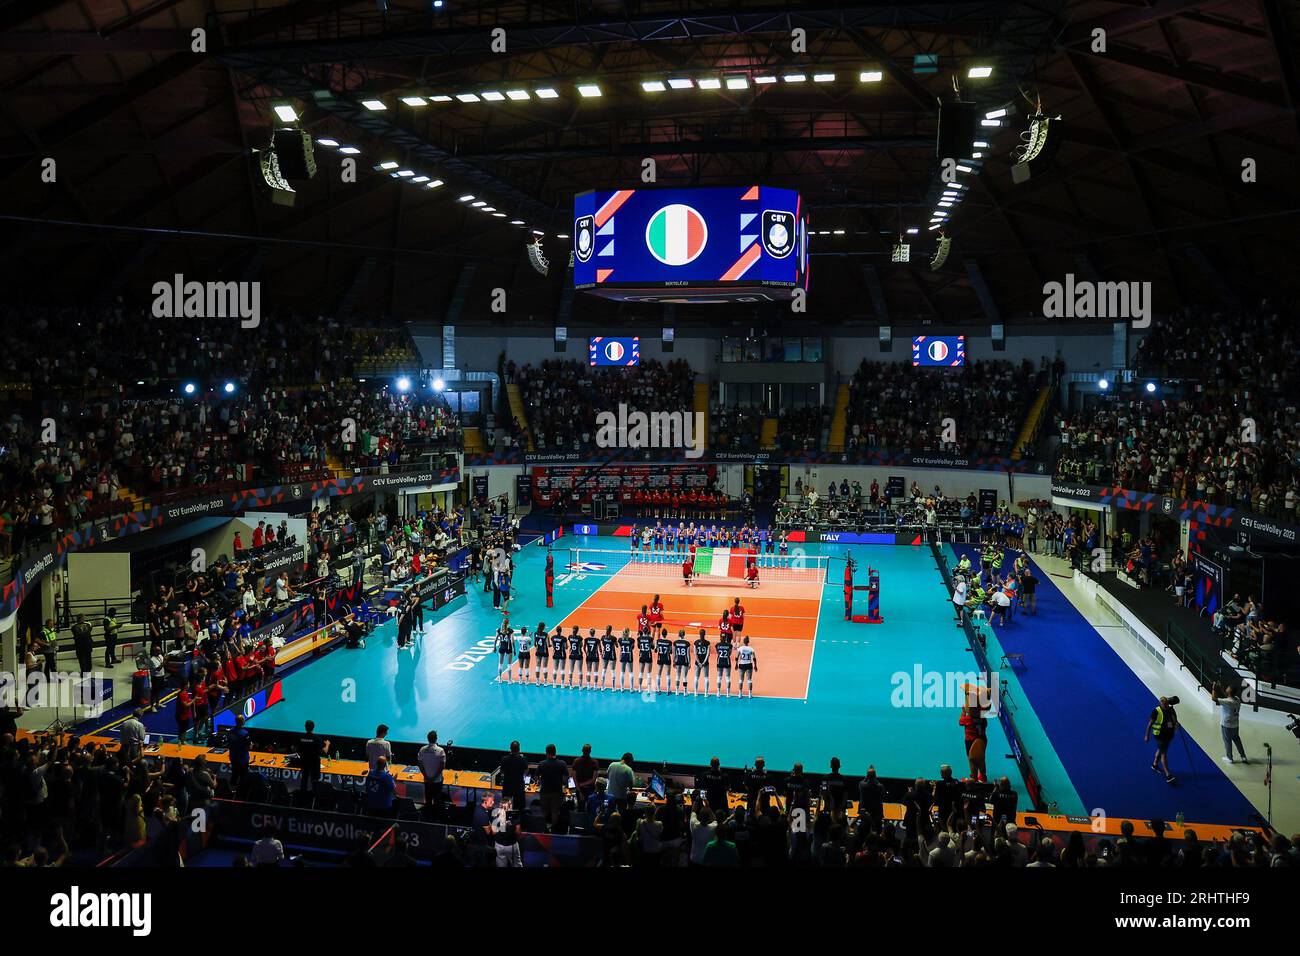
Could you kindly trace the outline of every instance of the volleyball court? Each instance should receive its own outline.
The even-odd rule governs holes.
[[[576,624],[584,635],[590,627],[603,634],[606,625],[612,625],[617,636],[626,627],[635,635],[637,619],[643,605],[651,605],[657,593],[664,608],[665,623],[672,638],[682,628],[693,642],[702,627],[711,643],[717,644],[721,614],[739,597],[745,612],[743,630],[735,640],[748,636],[757,656],[758,669],[754,683],[754,697],[807,699],[823,587],[829,558],[760,555],[758,587],[752,589],[744,576],[745,560],[712,574],[695,576],[690,587],[685,586],[681,567],[685,556],[669,552],[634,554],[618,549],[569,549],[568,574],[608,577],[585,601],[559,622],[547,621],[552,632],[557,622],[568,631]],[[711,674],[716,682],[716,659],[711,659]]]

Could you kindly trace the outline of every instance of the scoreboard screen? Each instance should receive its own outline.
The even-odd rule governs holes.
[[[952,367],[965,366],[965,336],[915,336],[912,345],[912,365],[924,367]]]
[[[573,233],[575,288],[622,301],[669,303],[758,302],[789,299],[796,288],[808,288],[808,222],[797,191],[752,185],[736,187],[591,191],[576,196]]]

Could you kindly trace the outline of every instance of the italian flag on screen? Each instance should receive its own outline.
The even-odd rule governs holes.
[[[696,549],[694,569],[696,574],[723,577],[744,577],[747,559],[755,553],[752,549],[741,549],[701,547]]]

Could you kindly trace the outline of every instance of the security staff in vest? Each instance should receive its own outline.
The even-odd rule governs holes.
[[[120,663],[116,654],[117,643],[120,626],[115,616],[116,608],[109,607],[102,621],[105,638],[105,666],[110,667]]]
[[[40,635],[39,650],[42,655],[44,663],[44,673],[48,676],[52,676],[57,668],[57,645],[58,637],[53,619],[47,619]]]
[[[80,672],[84,674],[91,672],[93,665],[93,651],[91,635],[92,631],[91,625],[86,622],[84,614],[78,614],[75,622],[71,629]]]
[[[1174,708],[1180,701],[1178,697],[1160,697],[1158,706],[1151,713],[1144,737],[1144,743],[1154,736],[1157,744],[1157,751],[1151,767],[1152,771],[1163,772],[1166,782],[1170,784],[1175,783],[1175,777],[1169,771],[1167,760],[1167,751],[1178,730],[1178,719]]]

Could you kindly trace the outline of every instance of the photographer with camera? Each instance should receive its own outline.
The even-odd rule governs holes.
[[[1241,705],[1239,690],[1235,688],[1222,686],[1216,682],[1211,686],[1210,695],[1219,709],[1221,734],[1225,750],[1224,762],[1234,763],[1232,749],[1234,742],[1243,764],[1249,763],[1239,733],[1239,716]]]
[[[1167,760],[1167,751],[1178,730],[1178,721],[1175,708],[1181,701],[1176,697],[1160,697],[1158,706],[1151,713],[1144,735],[1144,742],[1149,741],[1154,735],[1157,745],[1157,751],[1151,767],[1152,771],[1163,772],[1167,783],[1172,784],[1176,782],[1176,778],[1169,771]]]

